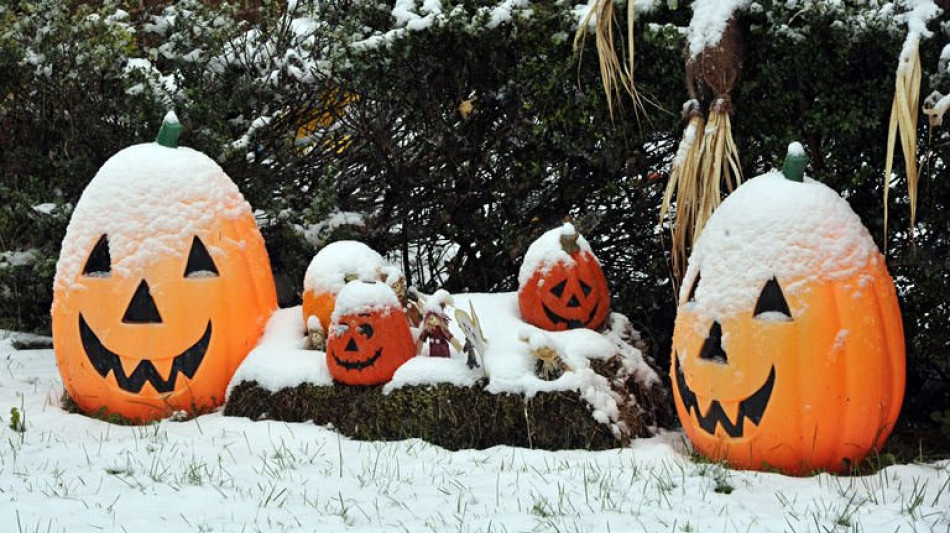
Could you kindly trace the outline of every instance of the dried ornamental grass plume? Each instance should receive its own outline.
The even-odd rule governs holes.
[[[888,130],[888,134],[885,167],[884,200],[884,228],[885,252],[888,223],[888,200],[895,144],[899,133],[907,177],[910,208],[910,233],[912,237],[916,218],[918,175],[917,154],[917,129],[919,98],[921,82],[921,65],[919,51],[919,42],[922,37],[928,37],[932,34],[926,27],[927,22],[936,17],[940,10],[932,0],[909,0],[907,4],[911,9],[904,16],[909,29],[900,56],[895,81],[895,91]]]
[[[696,236],[696,208],[699,203],[697,187],[705,120],[698,101],[690,100],[684,106],[684,115],[687,121],[673,164],[660,212],[661,223],[670,211],[674,195],[677,199],[677,207],[675,217],[671,225],[672,255],[674,278],[679,280],[685,271],[687,242],[693,242]],[[681,230],[676,231],[680,228],[692,228],[692,231]]]
[[[721,192],[723,183],[730,193],[741,181],[738,152],[731,131],[730,106],[728,97],[717,99],[711,109],[702,140],[702,158],[699,171],[700,183],[698,187],[699,202],[692,240],[696,239],[701,232],[706,222],[721,202]]]
[[[635,86],[634,79],[634,58],[635,48],[633,27],[635,18],[636,1],[632,0],[627,1],[626,53],[621,57],[617,52],[614,42],[615,9],[612,0],[591,0],[592,4],[578,26],[573,45],[575,53],[582,50],[589,32],[593,26],[602,82],[611,118],[614,116],[614,104],[615,100],[619,103],[620,98],[625,91],[634,102],[634,112],[637,117],[644,112],[643,101]]]
[[[916,158],[917,144],[916,133],[918,116],[917,112],[921,79],[921,67],[917,40],[913,45],[908,56],[902,54],[895,81],[895,91],[888,131],[885,170],[884,203],[884,237],[886,243],[888,223],[888,205],[890,178],[892,171],[896,139],[899,132],[908,184],[908,192],[911,212],[910,217],[911,235],[915,224],[918,171]]]

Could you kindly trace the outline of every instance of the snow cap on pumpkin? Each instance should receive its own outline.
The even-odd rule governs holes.
[[[788,295],[805,289],[812,283],[849,277],[872,261],[882,261],[880,253],[867,230],[847,202],[828,186],[804,176],[802,182],[793,181],[780,172],[774,171],[757,177],[743,184],[723,202],[710,219],[694,247],[680,292],[680,302],[686,302],[698,276],[700,281],[694,292],[694,310],[716,318],[752,311],[764,284],[774,276]],[[804,151],[797,142],[789,146],[789,157],[804,156]]]
[[[337,323],[342,316],[362,313],[372,313],[394,309],[401,310],[401,306],[392,288],[382,282],[357,280],[347,283],[337,294],[335,305],[331,320],[332,323]]]
[[[304,277],[304,289],[315,292],[336,294],[350,281],[357,279],[365,281],[371,281],[378,280],[384,271],[384,262],[382,256],[360,241],[344,240],[334,242],[327,245],[316,254],[308,267]]]
[[[82,193],[69,223],[58,263],[55,282],[58,287],[75,283],[91,250],[103,235],[107,235],[112,259],[112,275],[123,277],[133,276],[160,258],[171,255],[186,256],[195,234],[213,230],[217,221],[254,215],[237,187],[215,162],[203,153],[184,147],[170,148],[154,142],[129,146],[108,159]],[[209,252],[214,256],[216,249],[209,247]]]
[[[586,239],[578,233],[574,225],[567,221],[563,225],[548,231],[543,234],[530,245],[526,253],[519,272],[519,288],[525,286],[537,270],[548,270],[559,262],[568,265],[572,265],[576,262],[564,248],[561,238],[572,239],[576,235],[576,244],[579,249],[580,253],[591,253],[591,248]]]

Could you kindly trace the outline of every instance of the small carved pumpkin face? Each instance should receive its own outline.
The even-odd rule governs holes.
[[[708,224],[691,257],[676,320],[670,373],[676,408],[685,431],[696,450],[715,460],[725,460],[736,467],[754,469],[775,468],[794,475],[821,469],[839,471],[862,459],[868,451],[883,444],[898,414],[903,393],[903,335],[894,286],[879,253],[871,247],[861,256],[827,236],[812,251],[779,232],[757,238],[754,227],[742,234],[751,219],[769,222],[770,207],[760,216],[746,208],[732,219],[737,204],[724,204]],[[817,265],[840,264],[833,275],[790,266],[786,258],[763,254],[771,240],[788,243],[801,256]],[[871,241],[862,227],[855,227],[855,240],[862,246]],[[841,248],[853,254],[837,263],[828,255]],[[847,204],[835,196],[828,211],[847,209]],[[769,198],[797,193],[795,187],[818,186],[796,183],[792,190],[769,194]],[[765,186],[752,180],[742,187]],[[827,250],[820,250],[821,243],[832,243]],[[847,224],[861,223],[845,216]],[[828,230],[833,236],[841,226]],[[802,206],[793,211],[808,212]]]
[[[519,307],[522,317],[526,322],[546,330],[557,331],[580,328],[598,329],[602,326],[610,311],[610,298],[606,280],[599,262],[584,242],[583,247],[578,245],[579,234],[571,233],[567,243],[561,243],[564,248],[561,256],[553,255],[554,261],[541,262],[520,287],[518,293]],[[549,232],[535,242],[544,247],[546,240],[550,240]],[[532,252],[529,248],[526,264]],[[519,277],[525,276],[524,270]],[[560,228],[551,231],[559,232]]]
[[[375,385],[388,382],[399,367],[406,361],[416,355],[416,349],[406,317],[390,289],[381,283],[369,284],[357,281],[349,283],[341,292],[342,298],[346,298],[347,290],[352,285],[377,285],[381,291],[388,291],[393,301],[382,306],[369,304],[345,309],[343,313],[335,313],[327,343],[327,363],[331,376],[338,382],[353,385]]]
[[[79,203],[64,242],[54,290],[53,335],[59,367],[68,393],[81,409],[88,413],[103,411],[146,423],[180,410],[192,412],[214,408],[223,402],[225,389],[234,371],[256,342],[266,320],[277,304],[267,253],[251,212],[208,213],[201,221],[178,220],[179,228],[155,226],[149,236],[146,220],[123,221],[121,208],[111,213],[113,218],[105,218],[92,211],[102,190],[91,185]],[[116,154],[119,162],[131,162],[144,144]],[[109,162],[96,178],[111,179]],[[174,158],[178,151],[160,147]],[[129,187],[135,189],[134,177],[129,177]],[[162,195],[161,188],[149,193]]]

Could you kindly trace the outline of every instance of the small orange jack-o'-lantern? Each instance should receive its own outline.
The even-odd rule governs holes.
[[[804,163],[799,163],[798,180],[786,179],[781,172],[760,176],[739,187],[713,215],[697,241],[685,277],[674,331],[671,376],[677,413],[694,448],[705,456],[747,469],[778,469],[792,475],[819,470],[840,471],[863,459],[868,452],[883,445],[900,411],[904,386],[904,340],[895,289],[880,253],[848,203],[823,184],[800,178]],[[790,152],[790,158],[800,154],[800,144]]]
[[[393,290],[383,283],[354,281],[347,284],[338,294],[327,343],[327,363],[331,376],[338,382],[353,385],[375,385],[389,382],[396,370],[405,362],[416,355],[416,349],[406,317]]]
[[[592,252],[586,240],[568,223],[541,236],[529,247],[519,274],[518,302],[522,318],[527,322],[540,328],[553,331],[581,328],[599,329],[610,313],[610,297],[607,283],[599,262]]]
[[[214,162],[199,152],[176,146],[177,136],[168,141],[166,122],[159,143],[136,145],[121,151],[106,162],[84,192],[77,205],[66,234],[56,272],[52,312],[55,353],[66,390],[82,411],[89,413],[114,414],[143,423],[180,411],[195,412],[213,408],[223,403],[226,386],[238,365],[255,345],[265,323],[277,303],[267,252],[251,211],[235,185]]]
[[[394,268],[385,264],[382,256],[361,242],[355,241],[337,241],[327,245],[316,254],[309,265],[304,278],[304,289],[302,307],[304,323],[308,324],[311,316],[315,316],[320,322],[321,327],[325,330],[329,327],[337,294],[345,284],[353,280],[374,281],[384,281],[390,284],[397,282],[400,275]]]

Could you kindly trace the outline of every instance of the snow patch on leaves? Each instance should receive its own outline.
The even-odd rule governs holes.
[[[424,31],[434,28],[442,27],[451,22],[458,22],[474,31],[483,28],[491,30],[512,22],[516,16],[528,17],[532,16],[531,0],[502,0],[493,5],[480,7],[468,13],[463,5],[457,5],[447,12],[440,0],[422,0],[421,6],[419,0],[396,0],[391,12],[394,27],[384,31],[380,30],[367,37],[361,37],[350,44],[353,49],[359,51],[371,50],[382,47],[406,37],[409,32]]]
[[[28,250],[17,250],[0,252],[0,269],[7,267],[21,267],[31,265],[35,263],[39,252],[35,249],[30,249]]]
[[[346,226],[365,227],[366,223],[364,214],[356,212],[335,210],[324,219],[316,224],[296,225],[294,227],[295,231],[301,235],[310,244],[315,247],[320,247],[335,230],[341,227]]]

